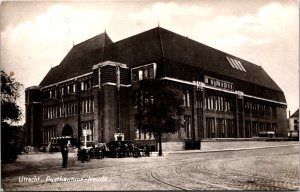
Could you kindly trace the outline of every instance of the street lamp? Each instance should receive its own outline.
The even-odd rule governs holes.
[[[80,84],[78,80],[76,80],[77,90],[77,117],[78,129],[78,133],[77,144],[78,152],[80,151],[81,139],[81,114],[80,116],[81,109],[80,96],[81,98],[80,89]]]

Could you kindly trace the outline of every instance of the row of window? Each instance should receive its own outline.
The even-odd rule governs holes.
[[[232,101],[229,100],[225,97],[221,96],[217,96],[211,95],[212,96],[207,96],[205,99],[205,103],[207,111],[208,110],[213,110],[218,111],[231,112],[233,110],[233,106]]]
[[[151,65],[147,67],[142,67],[137,69],[133,69],[132,74],[132,79],[135,83],[135,81],[139,81],[147,79],[154,79],[154,67],[155,66]]]
[[[272,123],[266,122],[268,123],[263,122],[259,122],[253,121],[254,122],[246,121],[245,122],[245,129],[250,128],[257,131],[254,135],[258,135],[258,132],[267,131],[274,131],[275,133],[277,126],[277,124],[276,123]]]
[[[51,142],[53,144],[57,144],[57,139],[53,139],[51,138],[57,137],[57,129],[56,124],[55,126],[51,126],[43,127],[42,136],[42,142],[45,144],[47,144]]]
[[[150,140],[155,139],[155,135],[152,133],[148,133],[148,132],[146,133],[138,129],[136,129],[136,140]]]
[[[226,137],[224,138],[232,137],[236,137],[236,131],[235,124],[233,119],[216,118],[210,117],[206,117],[207,133],[207,137],[212,138],[221,138]],[[275,123],[264,122],[260,122],[252,121],[254,122],[246,121],[245,122],[245,127],[240,126],[238,131],[239,131],[238,135],[242,138],[247,138],[260,135],[259,134],[259,132],[267,131],[271,131],[276,132],[277,124]],[[242,125],[242,122],[238,123]]]
[[[204,80],[205,84],[212,85],[210,86],[218,87],[223,89],[234,90],[234,88],[233,83],[232,83],[225,81],[210,77],[206,76],[205,75]]]
[[[235,137],[235,132],[234,121],[233,119],[229,119],[219,118],[216,119],[212,117],[206,117],[207,133],[207,137],[210,138],[224,138],[224,137],[228,138]]]
[[[58,138],[57,126],[55,125],[53,126],[49,126],[43,127],[42,134],[42,142],[45,144],[49,144],[50,142],[53,144],[57,144],[57,136]],[[93,141],[94,131],[95,129],[94,122],[93,120],[91,121],[85,121],[81,122],[81,126],[82,130],[88,130],[87,133],[87,141]]]
[[[248,101],[244,103],[244,110],[245,114],[250,114],[262,116],[268,116],[268,117],[272,115],[272,117],[276,117],[277,116],[276,112],[276,108],[273,106],[268,105],[264,104],[256,103]]]
[[[87,140],[88,142],[93,141],[93,137],[95,132],[95,128],[94,121],[92,120],[90,121],[85,121],[81,122],[81,127],[82,131],[84,131],[88,134],[86,134],[87,136]],[[84,136],[83,132],[82,134],[82,136]]]
[[[154,100],[153,96],[148,93],[150,92],[144,91],[137,91],[135,94],[135,101],[134,106],[135,104],[134,108],[139,110],[143,110],[147,108],[147,106],[152,105],[150,104],[154,104]]]
[[[52,106],[46,107],[43,108],[43,119],[54,119],[59,117],[63,117],[67,116],[76,115],[77,111],[77,101],[72,101],[70,102],[62,103],[59,105]],[[94,102],[93,98],[84,98],[86,99],[82,99],[81,104],[81,111],[80,109],[81,114],[89,113],[94,112]]]
[[[61,86],[57,89],[54,88],[54,89],[48,91],[44,91],[43,93],[44,97],[42,98],[46,99],[50,99],[59,98],[57,97],[71,94],[75,94],[77,88],[76,83],[73,83],[73,84],[62,86]],[[82,91],[87,90],[92,88],[92,80],[90,79],[86,79],[88,80],[82,81],[80,83],[80,90]]]

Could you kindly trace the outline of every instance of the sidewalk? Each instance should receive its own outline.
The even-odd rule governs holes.
[[[199,150],[190,150],[170,151],[164,151],[164,149],[163,148],[163,153],[165,156],[169,154],[175,154],[194,153],[205,153],[212,152],[229,151],[248,150],[264,148],[285,147],[283,146],[299,145],[299,141],[292,141],[274,142],[254,141],[229,141],[223,142],[225,141],[221,142],[202,142],[201,145],[201,149]],[[158,152],[152,152],[152,156],[157,156]]]
[[[205,153],[212,152],[229,151],[258,149],[261,148],[268,148],[284,146],[295,145],[299,145],[299,142],[295,141],[274,142],[254,141],[228,141],[224,142],[202,142],[201,145],[201,150],[189,150],[169,151],[165,151],[163,147],[163,155],[166,156],[169,154],[174,154],[195,153]],[[60,152],[50,153],[41,153],[41,152],[37,154],[21,155],[20,155],[17,161],[20,162],[32,161],[39,162],[44,161],[48,161],[52,159],[61,159],[61,154]],[[70,152],[69,154],[69,158],[74,158],[76,154],[76,152]],[[149,157],[156,157],[158,156],[158,152],[152,152],[152,155]]]

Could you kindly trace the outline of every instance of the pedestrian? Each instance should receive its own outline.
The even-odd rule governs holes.
[[[150,156],[150,147],[147,145],[146,144],[145,151],[145,156],[148,157]]]
[[[62,156],[63,160],[63,168],[66,168],[67,167],[68,155],[68,150],[67,145],[63,145],[61,149]]]

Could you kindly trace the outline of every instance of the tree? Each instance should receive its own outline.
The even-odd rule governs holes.
[[[19,92],[22,85],[18,82],[12,77],[13,74],[10,76],[1,69],[1,159],[3,162],[12,161],[16,160],[18,155],[23,148],[23,132],[19,126],[15,126],[12,124],[19,122],[21,119],[22,115],[20,107],[16,103],[17,98],[20,96]]]
[[[135,115],[135,119],[138,129],[146,133],[153,133],[158,136],[159,150],[159,156],[163,155],[162,154],[162,145],[161,140],[162,134],[167,133],[175,133],[180,130],[183,126],[183,120],[182,115],[184,110],[182,106],[182,100],[176,94],[176,93],[166,86],[163,81],[148,80],[144,80],[139,82],[138,88],[135,94],[135,103],[137,107],[137,112]]]

